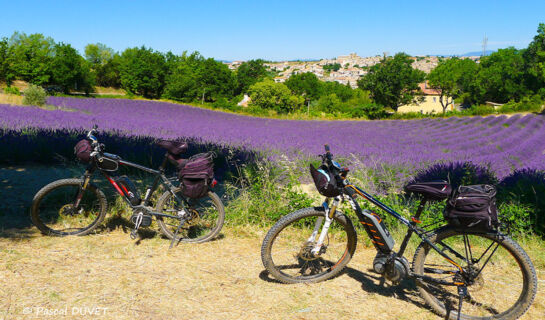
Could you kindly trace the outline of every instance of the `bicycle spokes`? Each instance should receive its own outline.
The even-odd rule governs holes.
[[[54,233],[64,234],[68,234],[85,228],[92,224],[100,216],[100,203],[95,193],[89,191],[84,192],[78,206],[74,206],[75,199],[74,194],[77,194],[78,185],[66,185],[53,190],[41,199],[38,209],[39,213],[38,215],[41,222]]]
[[[424,278],[420,279],[426,283],[426,290],[446,305],[450,305],[453,311],[461,307],[463,314],[474,316],[493,316],[501,313],[516,303],[523,291],[524,276],[519,265],[507,248],[503,247],[501,240],[494,236],[487,237],[479,234],[451,235],[434,243],[438,248],[449,255],[455,263],[461,267],[462,272],[454,265],[432,248],[427,248],[425,260],[423,267],[420,271]]]

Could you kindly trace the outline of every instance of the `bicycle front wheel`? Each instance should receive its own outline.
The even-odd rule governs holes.
[[[414,275],[427,276],[429,280],[417,280],[417,285],[422,296],[429,305],[438,313],[444,316],[449,313],[451,319],[458,319],[459,296],[456,286],[446,284],[461,280],[467,284],[468,295],[462,305],[460,319],[517,319],[529,308],[535,296],[537,289],[537,277],[533,266],[528,256],[520,246],[508,236],[497,233],[475,233],[445,229],[434,234],[429,238],[431,242],[450,257],[455,264],[448,261],[428,244],[424,242],[416,249],[413,264]],[[459,267],[463,269],[465,275],[460,279]],[[445,285],[430,281],[431,279],[442,281]]]
[[[325,222],[325,211],[321,208],[306,208],[294,212],[285,216],[276,223],[267,234],[263,242],[261,250],[262,262],[271,275],[280,281],[286,283],[318,282],[328,279],[340,273],[350,260],[355,251],[357,239],[355,230],[350,220],[344,214],[337,212],[330,226],[328,233],[317,255],[311,252],[319,238],[320,233]]]
[[[84,192],[78,207],[74,206],[77,197],[81,189],[82,183],[82,179],[63,179],[51,183],[42,188],[34,197],[31,208],[31,219],[35,226],[43,233],[47,235],[61,236],[74,235],[84,235],[88,234],[96,228],[103,220],[106,214],[107,206],[106,196],[97,188],[93,185],[89,184]]]
[[[225,212],[223,204],[216,193],[209,191],[207,196],[197,199],[187,199],[186,211],[181,209],[183,208],[177,199],[171,193],[167,191],[161,197],[157,203],[156,210],[161,213],[172,215],[173,217],[165,217],[157,216],[157,221],[163,234],[170,239],[174,238],[175,233],[180,223],[181,219],[185,219],[185,222],[179,230],[176,241],[185,242],[202,243],[210,240],[217,236],[221,230],[225,217]],[[185,199],[179,188],[175,192],[181,199]]]

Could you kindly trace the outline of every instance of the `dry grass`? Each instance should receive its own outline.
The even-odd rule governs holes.
[[[246,228],[225,228],[221,239],[203,244],[184,244],[168,251],[168,241],[157,236],[134,242],[120,227],[113,231],[82,237],[56,238],[40,236],[35,229],[11,229],[0,234],[0,318],[9,319],[38,318],[36,308],[61,309],[68,308],[68,316],[60,318],[79,318],[71,313],[73,308],[107,308],[106,312],[94,318],[112,319],[370,319],[439,319],[423,303],[410,279],[395,287],[382,286],[378,277],[368,270],[375,253],[373,249],[365,248],[360,244],[355,256],[344,274],[332,280],[316,284],[283,285],[269,279],[261,264],[260,247],[265,231]],[[541,319],[545,308],[545,299],[542,288],[545,275],[542,268],[539,272],[541,288],[534,305],[523,319]],[[25,308],[35,308],[30,315],[23,315]]]
[[[111,87],[104,87],[96,86],[95,89],[96,94],[101,95],[101,94],[114,95],[126,95],[126,91],[122,89],[119,89]]]
[[[16,80],[12,82],[10,86],[18,88],[21,92],[25,90],[29,85],[29,83],[21,80]],[[4,88],[8,86],[7,85],[5,82],[0,82],[0,88]]]
[[[21,96],[10,94],[0,93],[0,104],[18,105],[22,105],[22,103],[23,97]]]

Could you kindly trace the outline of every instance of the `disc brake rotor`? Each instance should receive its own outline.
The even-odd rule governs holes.
[[[73,205],[71,204],[67,204],[65,205],[59,209],[59,214],[64,216],[69,215],[73,215],[75,214]]]
[[[317,259],[320,258],[321,254],[325,253],[326,251],[327,246],[326,245],[322,245],[317,255],[312,254],[312,249],[313,249],[316,243],[314,242],[305,242],[300,250],[296,256],[306,261],[312,261]]]

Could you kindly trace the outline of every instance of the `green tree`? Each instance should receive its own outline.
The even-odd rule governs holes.
[[[300,108],[305,100],[301,97],[292,95],[291,92],[287,86],[281,83],[276,83],[269,79],[263,80],[265,81],[258,82],[251,86],[248,91],[251,99],[251,103],[262,108],[275,110],[279,113],[287,113],[292,112]]]
[[[113,57],[104,64],[98,67],[96,71],[96,82],[99,86],[108,87],[121,88],[121,82],[120,69],[122,58],[118,53],[115,53]]]
[[[50,80],[50,83],[61,87],[64,93],[69,93],[71,89],[79,91],[83,91],[88,94],[93,88],[94,82],[94,78],[92,77],[89,65],[85,59],[79,55],[77,51],[68,44],[60,43],[54,47],[54,56],[51,60],[51,64],[52,76]]]
[[[386,58],[371,68],[368,73],[358,81],[358,85],[361,89],[368,90],[371,94],[371,96],[375,102],[384,106],[389,107],[396,111],[399,106],[416,102],[419,89],[418,84],[424,80],[425,74],[421,71],[411,67],[413,61],[406,53],[398,53],[392,58]]]
[[[120,87],[120,77],[119,73],[120,57],[114,50],[101,43],[97,43],[95,44],[88,44],[85,48],[85,57],[88,62],[93,73],[95,74],[96,84],[105,87]]]
[[[296,95],[303,96],[307,103],[313,100],[318,100],[321,95],[322,89],[320,81],[314,73],[307,72],[290,76],[290,78],[284,84],[290,89],[292,93]]]
[[[238,68],[236,74],[237,86],[236,95],[243,93],[252,85],[264,79],[267,75],[267,71],[264,65],[263,66],[264,61],[260,59],[255,60],[250,60],[241,64]]]
[[[527,71],[526,80],[527,86],[535,92],[538,92],[540,89],[545,88],[545,23],[540,23],[537,30],[537,34],[523,54],[526,66],[526,73]]]
[[[114,50],[101,43],[94,44],[89,44],[85,47],[84,51],[86,60],[94,67],[105,64],[109,60],[113,59],[115,52]]]
[[[165,58],[160,52],[156,52],[143,46],[139,48],[137,47],[126,49],[121,55],[119,70],[120,70],[121,87],[131,93],[141,95],[148,98],[157,98],[161,96],[165,84],[166,68]]]
[[[164,97],[170,99],[189,102],[192,101],[202,101],[213,102],[222,97],[232,97],[236,87],[236,81],[234,73],[224,64],[211,58],[205,60],[197,51],[189,55],[185,52],[177,58],[170,57],[171,64],[169,73],[167,77]]]
[[[180,101],[189,102],[199,99],[199,94],[203,95],[201,90],[200,92],[198,77],[198,71],[204,59],[198,52],[194,52],[188,55],[186,51],[181,54],[175,63],[168,63],[169,70],[164,91],[164,98]],[[171,62],[175,59],[171,58]]]
[[[467,59],[460,59],[456,57],[439,62],[438,66],[432,70],[428,76],[429,85],[438,91],[440,95],[439,100],[445,113],[448,106],[454,102],[452,101],[464,93],[463,92],[468,90],[478,69],[478,65],[473,60]]]
[[[472,93],[472,100],[481,103],[491,101],[501,103],[505,103],[512,99],[518,101],[529,92],[525,84],[525,80],[524,59],[521,51],[511,47],[506,49],[501,49],[488,56],[482,58],[479,65],[479,70],[476,76],[471,89]]]
[[[317,103],[317,108],[318,110],[323,112],[332,114],[342,112],[344,108],[344,106],[341,100],[342,99],[339,99],[335,93],[332,93],[321,96]]]
[[[208,58],[201,63],[197,73],[197,80],[200,92],[198,93],[202,95],[202,100],[207,101],[215,101],[220,97],[233,96],[236,85],[236,80],[232,71],[224,63],[217,61],[212,58]]]
[[[0,81],[4,81],[7,83],[8,87],[14,79],[15,75],[13,71],[12,64],[13,63],[12,58],[11,50],[7,38],[3,38],[0,42]]]
[[[344,102],[345,102],[352,98],[354,94],[355,90],[350,87],[350,85],[343,85],[337,82],[333,81],[328,81],[330,82],[322,82],[321,85],[321,94],[323,95],[327,95],[333,93]]]
[[[15,32],[9,39],[9,44],[11,48],[12,56],[12,68],[16,78],[36,84],[41,85],[49,83],[51,75],[51,61],[54,55],[54,51],[55,43],[53,39],[49,37],[45,37],[41,34],[35,34],[27,35],[24,33]]]

